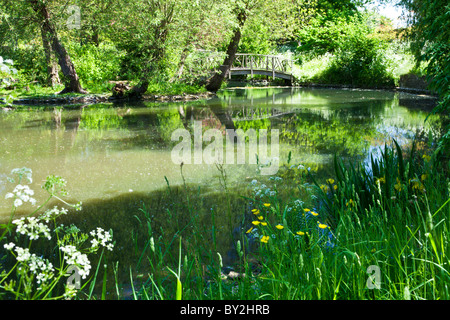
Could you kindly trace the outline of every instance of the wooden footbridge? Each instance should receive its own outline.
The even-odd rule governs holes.
[[[293,77],[292,73],[293,69],[293,60],[279,56],[254,54],[240,54],[238,53],[232,66],[228,75],[229,79],[233,75],[243,75],[250,74],[251,76],[256,75],[262,75],[269,76],[273,78],[280,78],[293,82]]]
[[[246,53],[236,53],[234,62],[229,72],[225,76],[229,78],[234,75],[263,75],[271,77],[284,79],[292,83],[294,79],[292,72],[294,63],[293,60],[284,57],[272,55],[266,55]],[[212,71],[217,71],[224,58],[224,52],[217,52],[199,51],[199,57],[192,59],[196,69]],[[190,71],[192,74],[192,67]]]

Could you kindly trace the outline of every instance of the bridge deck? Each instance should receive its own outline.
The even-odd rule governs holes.
[[[270,76],[274,78],[280,78],[292,81],[293,79],[292,71],[293,67],[293,61],[283,57],[268,55],[246,54],[236,54],[235,60],[230,70],[229,77],[232,75],[239,75],[252,74]]]

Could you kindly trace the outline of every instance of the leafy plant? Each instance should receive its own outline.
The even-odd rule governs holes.
[[[32,182],[32,170],[27,168],[21,168],[12,170],[13,175],[17,176],[18,183],[12,192],[6,194],[6,199],[12,199],[13,203],[9,223],[0,225],[0,229],[4,229],[0,238],[0,242],[5,250],[3,258],[6,262],[0,266],[0,298],[22,300],[73,299],[88,283],[87,281],[82,287],[77,278],[85,279],[90,275],[91,264],[88,256],[96,253],[101,249],[113,250],[112,234],[99,227],[88,233],[84,233],[74,225],[66,226],[57,224],[58,218],[68,214],[68,209],[55,207],[42,213],[38,212],[48,200],[27,216],[13,219],[17,208],[28,202],[33,206],[37,205],[34,197],[34,191],[26,184]],[[49,195],[49,199],[56,198],[75,210],[81,210],[81,204],[71,205],[64,201],[59,197],[66,194],[65,185],[65,180],[60,177],[49,176],[43,186]],[[48,241],[50,246],[57,249],[46,256],[41,241]],[[67,276],[74,272],[75,283]],[[10,182],[15,183],[15,178],[9,178]],[[57,242],[51,245],[51,241]]]

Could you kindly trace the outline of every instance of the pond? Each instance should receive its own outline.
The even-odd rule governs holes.
[[[46,193],[40,188],[47,175],[58,175],[67,180],[68,201],[74,203],[82,201],[84,210],[74,214],[73,221],[95,226],[112,227],[119,249],[124,255],[137,240],[136,229],[141,221],[138,215],[145,211],[151,217],[154,230],[163,225],[177,229],[189,224],[190,214],[180,212],[181,194],[188,186],[196,214],[215,211],[218,215],[215,222],[219,229],[227,224],[228,216],[219,213],[228,204],[228,210],[233,212],[233,227],[239,224],[248,209],[240,196],[248,194],[251,181],[268,181],[269,175],[262,174],[263,164],[276,158],[279,168],[295,164],[304,166],[319,177],[332,176],[334,154],[350,160],[366,160],[370,154],[394,138],[401,144],[408,144],[418,135],[429,130],[439,131],[442,125],[439,117],[431,117],[425,122],[429,108],[435,101],[429,97],[387,91],[296,88],[248,88],[224,90],[212,100],[187,102],[135,102],[111,103],[83,106],[22,107],[16,110],[0,112],[0,198],[5,199],[6,192],[11,192],[13,186],[6,178],[14,168],[28,167],[33,170],[33,181],[30,186],[35,192],[35,198],[40,202],[46,198]],[[256,131],[260,138],[265,129],[268,133],[267,157],[260,157],[258,163],[248,160],[243,163],[224,161],[222,168],[213,163],[186,161],[182,165],[174,160],[173,150],[181,141],[171,136],[178,129],[191,135],[194,144],[196,125],[204,133],[209,130],[225,134],[226,130]],[[3,223],[9,216],[11,205],[6,199],[0,202],[0,219]],[[275,137],[279,140],[277,154],[269,154]],[[218,245],[229,246],[230,238],[217,239]],[[23,205],[19,215],[28,213],[31,207]],[[177,215],[176,226],[169,219]],[[250,147],[245,149],[246,154],[250,154]],[[54,201],[50,206],[62,204]],[[271,175],[276,176],[279,172],[275,170]],[[210,222],[203,222],[206,229]]]

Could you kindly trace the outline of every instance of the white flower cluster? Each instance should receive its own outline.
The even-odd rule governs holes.
[[[21,206],[24,202],[29,202],[33,205],[37,204],[35,199],[30,196],[34,196],[34,191],[30,189],[27,185],[23,185],[19,184],[15,188],[12,193],[7,193],[5,197],[5,199],[14,198],[14,206],[17,207]]]
[[[110,241],[112,241],[112,236],[110,233],[99,227],[97,227],[97,229],[90,232],[90,235],[95,238],[91,240],[92,246],[92,248],[97,249],[101,246],[105,247],[106,248],[111,251],[113,250],[114,244]]]
[[[54,268],[51,262],[36,255],[30,253],[28,248],[22,248],[17,246],[16,247],[14,243],[4,244],[4,248],[8,250],[15,250],[16,254],[16,260],[23,263],[26,263],[29,271],[36,275],[36,280],[38,284],[44,283],[53,278],[54,276]]]
[[[20,182],[23,178],[24,177],[29,181],[27,182],[32,183],[32,170],[29,168],[24,167],[22,168],[16,168],[11,171],[11,174],[13,175],[17,175],[19,176],[19,180]],[[14,179],[10,179],[12,183],[14,180]]]
[[[56,206],[52,209],[50,209],[46,211],[39,217],[42,220],[46,220],[44,221],[48,222],[52,219],[54,219],[61,215],[66,215],[68,212],[68,210],[64,208],[58,209],[58,207]]]
[[[264,184],[262,184],[258,187],[259,186],[253,186],[257,184],[252,182],[253,190],[255,197],[259,197],[262,198],[266,196],[275,196],[276,194],[276,192],[269,187]]]
[[[49,240],[51,239],[50,228],[45,224],[41,222],[37,218],[33,217],[29,217],[27,218],[23,218],[17,219],[12,222],[13,224],[17,225],[17,232],[23,235],[29,236],[30,240],[38,240],[41,234]]]
[[[64,259],[67,261],[68,265],[74,265],[80,268],[82,268],[78,270],[78,274],[84,279],[88,276],[91,268],[90,262],[86,254],[83,254],[79,251],[78,251],[76,247],[72,245],[68,245],[60,247],[60,250],[64,252]]]

